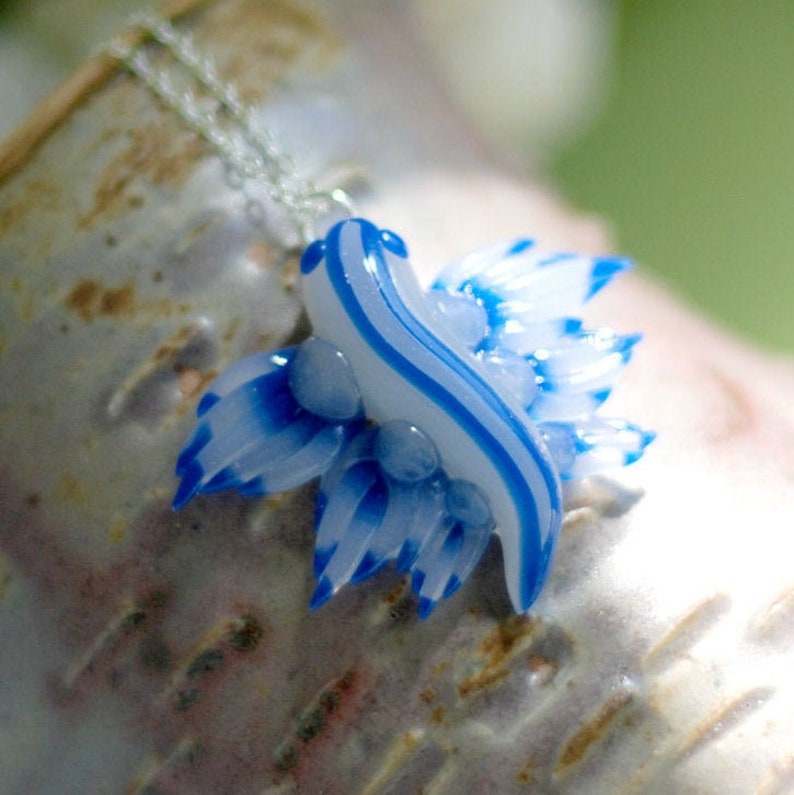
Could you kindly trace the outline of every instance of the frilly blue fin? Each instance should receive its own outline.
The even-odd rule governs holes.
[[[440,274],[429,293],[433,305],[443,305],[444,301],[466,301],[482,310],[486,318],[480,338],[471,343],[472,324],[463,308],[444,314],[450,325],[460,324],[457,334],[467,337],[471,349],[503,389],[515,396],[538,426],[563,480],[586,477],[636,461],[655,435],[622,420],[607,420],[593,416],[610,394],[616,379],[630,360],[635,345],[642,339],[640,334],[621,335],[608,328],[586,329],[577,315],[583,305],[615,277],[631,268],[629,260],[615,257],[586,257],[574,254],[543,251],[531,238],[486,246],[452,263]]]
[[[257,354],[239,361],[220,376],[200,401],[197,410],[198,422],[176,463],[176,474],[182,479],[173,501],[174,510],[182,508],[197,494],[236,489],[245,494],[266,494],[290,489],[314,479],[326,471],[350,437],[363,423],[362,403],[356,385],[340,352],[323,341],[310,339],[301,346],[283,349],[270,354]],[[306,373],[316,369],[325,373],[321,388],[311,392],[305,385]]]
[[[410,572],[414,589],[420,599],[420,615],[426,616],[440,599],[452,594],[468,576],[485,550],[493,527],[493,519],[486,498],[475,484],[449,478],[441,467],[438,452],[430,439],[416,427],[404,421],[393,421],[363,432],[351,442],[344,454],[321,481],[314,568],[318,583],[310,605],[314,608],[322,604],[348,582],[360,582],[396,560],[399,572]]]
[[[641,457],[645,449],[655,439],[655,434],[623,420],[590,417],[566,422],[539,422],[539,429],[558,468],[561,478],[565,480],[584,478],[633,463]]]
[[[494,244],[471,253],[450,265],[427,293],[420,290],[407,261],[407,248],[399,237],[360,218],[342,222],[305,250],[301,265],[305,302],[315,335],[301,345],[245,358],[220,375],[197,405],[197,424],[175,464],[180,481],[172,506],[179,510],[197,494],[234,489],[245,495],[284,491],[319,477],[312,608],[321,606],[346,584],[360,582],[389,565],[410,578],[422,619],[464,583],[482,556],[493,532],[501,535],[508,589],[516,611],[529,608],[545,582],[562,520],[560,480],[583,477],[636,461],[654,435],[622,420],[596,417],[640,337],[620,335],[609,329],[586,329],[578,316],[582,305],[630,265],[625,259],[545,252],[528,238]]]

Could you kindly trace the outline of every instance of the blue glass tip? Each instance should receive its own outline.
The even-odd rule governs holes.
[[[197,428],[192,439],[183,449],[178,457],[175,467],[175,472],[180,477],[188,471],[193,461],[198,454],[212,439],[212,434],[206,424],[202,423]]]
[[[565,318],[562,328],[562,333],[565,335],[574,335],[581,331],[584,322],[578,318]]]
[[[172,502],[172,510],[177,511],[184,507],[193,497],[197,493],[201,479],[203,475],[203,469],[195,462],[186,469],[182,480],[178,487]]]
[[[656,432],[647,430],[642,432],[643,433],[640,445],[643,450],[651,443],[655,440],[657,435]]]
[[[621,258],[595,258],[591,274],[591,284],[586,299],[590,299],[609,283],[614,276],[631,268],[632,264],[629,260]]]
[[[421,597],[419,601],[418,612],[419,618],[423,620],[427,619],[429,617],[436,605],[436,601],[426,597]]]
[[[351,577],[350,582],[354,584],[360,582],[376,573],[384,566],[386,562],[377,558],[374,553],[368,551],[360,563]]]
[[[396,567],[397,573],[402,574],[406,573],[410,568],[417,556],[418,552],[418,545],[410,540],[406,540],[401,548],[397,558]]]
[[[313,562],[313,569],[314,575],[318,580],[324,571],[337,548],[338,544],[335,543],[326,549],[315,549],[315,552]]]
[[[623,339],[623,346],[624,350],[632,348],[638,343],[642,341],[644,334],[637,332],[629,335],[625,335]]]
[[[600,390],[591,391],[590,394],[595,404],[600,406],[601,404],[605,402],[611,393],[612,387],[608,387]]]
[[[534,239],[518,239],[507,252],[506,256],[515,256],[531,248],[534,244]]]
[[[455,574],[450,576],[443,593],[443,598],[448,598],[454,594],[461,586],[462,582],[459,577]]]
[[[270,492],[265,477],[256,477],[238,486],[238,492],[244,496],[260,496]]]
[[[326,603],[332,597],[334,592],[333,585],[330,579],[325,576],[320,576],[317,586],[311,598],[309,607],[312,610],[316,609]]]
[[[225,467],[211,478],[202,488],[203,493],[212,493],[224,490],[238,484],[237,474],[232,467]]]

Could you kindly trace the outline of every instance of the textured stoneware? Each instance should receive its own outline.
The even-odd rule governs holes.
[[[464,589],[421,623],[405,583],[389,570],[310,613],[313,487],[258,501],[227,495],[198,498],[180,514],[171,512],[174,459],[187,433],[199,393],[217,372],[243,354],[298,339],[306,333],[294,279],[296,262],[278,223],[258,218],[208,149],[132,77],[101,56],[89,62],[0,152],[0,792],[15,793],[655,793],[776,794],[794,791],[794,570],[791,535],[794,510],[794,381],[790,365],[768,361],[704,324],[640,276],[630,277],[592,308],[599,321],[646,334],[611,408],[659,431],[659,439],[636,468],[569,489],[564,532],[551,581],[530,614],[511,616],[496,544]],[[576,217],[543,186],[510,176],[490,161],[433,88],[402,4],[337,2],[308,7],[284,0],[176,4],[170,9],[240,87],[304,169],[329,185],[347,184],[363,213],[404,236],[425,281],[447,260],[476,245],[514,234],[532,234],[551,246],[599,252],[609,247],[597,222]]]

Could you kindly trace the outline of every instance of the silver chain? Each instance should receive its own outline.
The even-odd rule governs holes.
[[[178,116],[213,149],[242,185],[250,180],[266,187],[271,200],[286,210],[304,246],[314,239],[314,224],[318,217],[336,207],[352,216],[352,200],[342,188],[326,191],[320,190],[311,180],[298,178],[294,160],[282,151],[271,133],[255,120],[253,111],[242,101],[235,86],[222,79],[212,58],[200,52],[190,34],[178,32],[167,20],[154,16],[145,15],[133,19],[133,26],[144,31],[170,55],[201,88],[201,95],[187,85],[177,88],[168,72],[155,67],[150,54],[140,45],[128,45],[117,39],[105,48],[107,52],[141,80],[153,94]],[[213,100],[213,105],[207,105],[206,98]]]

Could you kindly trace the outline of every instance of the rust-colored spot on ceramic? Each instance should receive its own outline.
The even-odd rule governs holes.
[[[247,249],[246,256],[248,260],[264,270],[268,270],[275,267],[277,257],[279,252],[275,248],[264,241],[256,241]]]
[[[477,648],[477,652],[483,660],[483,665],[477,673],[463,679],[458,686],[458,693],[461,698],[465,698],[490,687],[507,677],[509,673],[507,662],[530,640],[539,622],[526,616],[514,616],[502,622],[486,636]]]
[[[542,654],[531,653],[527,658],[527,664],[535,683],[540,685],[549,683],[559,672],[562,662],[558,659],[552,659]]]
[[[126,286],[116,289],[106,289],[102,294],[100,298],[100,314],[110,316],[116,316],[124,314],[131,314],[134,301],[134,289],[130,286]]]
[[[67,307],[75,311],[86,321],[93,319],[95,307],[98,302],[98,298],[101,291],[100,285],[93,280],[87,279],[79,282],[70,292],[66,299],[65,303]]]
[[[27,181],[13,199],[0,202],[0,239],[19,225],[29,213],[55,212],[60,206],[62,190],[58,184],[43,178]]]
[[[399,583],[400,593],[399,597],[393,602],[387,602],[388,606],[388,614],[390,619],[395,622],[401,622],[413,620],[416,614],[416,601],[408,587],[408,581],[405,579]]]
[[[384,594],[383,599],[389,619],[399,622],[412,619],[416,614],[416,601],[408,588],[408,582],[404,577],[395,586],[391,588]]]
[[[222,334],[221,339],[224,343],[228,343],[232,342],[239,328],[241,321],[240,317],[235,317],[227,325]]]
[[[199,328],[195,325],[188,325],[180,328],[155,350],[149,363],[149,367],[156,367],[161,365],[181,352],[189,341],[199,332]]]
[[[79,480],[73,474],[67,473],[62,476],[59,481],[57,491],[57,497],[65,502],[70,502],[81,506],[85,506],[89,504],[89,497]]]
[[[182,384],[174,373],[181,374],[189,369],[180,361],[180,357],[188,351],[190,343],[201,344],[204,340],[204,327],[200,324],[185,325],[177,330],[156,349],[133,367],[117,388],[110,396],[106,404],[108,416],[115,420],[139,417],[142,410],[145,416],[147,400],[151,400],[166,383],[170,392],[175,383],[182,390],[184,395],[194,389],[199,391],[202,386],[214,377],[214,372],[201,373],[198,380],[189,375]],[[187,404],[181,400],[176,406],[157,407],[162,411],[184,411]]]
[[[92,279],[83,279],[75,285],[66,297],[64,303],[66,307],[75,312],[86,322],[90,322],[100,316],[115,317],[131,315],[134,309],[135,297],[134,286],[126,285],[116,288],[107,288]]]
[[[499,624],[494,631],[483,640],[478,650],[482,654],[490,658],[491,665],[502,661],[513,652],[517,645],[531,636],[535,630],[538,622],[526,616],[519,615],[513,616]]]
[[[339,51],[339,42],[321,15],[299,5],[285,0],[270,0],[266,3],[229,3],[215,4],[206,16],[206,20],[196,32],[198,42],[202,47],[204,34],[224,41],[224,51],[216,55],[222,76],[237,85],[245,102],[253,104],[261,101],[267,94],[270,88],[290,70],[302,67],[308,71],[328,70],[334,62]]]
[[[516,775],[516,783],[521,786],[532,784],[534,779],[534,771],[537,765],[536,761],[533,759],[529,759],[522,767]]]
[[[581,761],[594,746],[605,740],[616,721],[625,711],[634,700],[634,693],[629,690],[619,690],[612,693],[590,719],[584,722],[576,733],[570,739],[563,748],[555,767],[555,774],[565,773],[572,766]]]
[[[223,216],[220,214],[215,214],[204,218],[188,229],[187,233],[182,236],[175,248],[175,253],[182,256],[188,253],[199,238],[200,238],[220,220]]]
[[[300,272],[300,258],[296,256],[290,256],[285,261],[280,270],[280,286],[286,292],[290,292],[295,290],[299,282]]]
[[[474,676],[465,678],[458,686],[458,693],[461,698],[466,698],[478,692],[485,690],[506,678],[509,672],[504,668],[492,668],[488,667],[478,674]]]
[[[189,399],[204,391],[204,389],[210,382],[214,380],[217,374],[214,370],[208,373],[204,373],[196,368],[187,368],[179,371],[178,387],[183,398]]]
[[[404,582],[400,581],[385,594],[383,598],[384,602],[389,605],[397,605],[403,596],[404,594],[405,586]]]
[[[539,655],[530,655],[527,660],[530,671],[536,673],[545,669],[549,665],[549,661],[546,658]]]
[[[80,217],[77,224],[79,229],[90,229],[101,216],[117,213],[129,208],[135,209],[143,205],[144,200],[136,188],[144,178],[157,186],[180,187],[203,152],[205,147],[197,137],[175,136],[175,120],[170,124],[150,124],[126,131],[127,146],[110,161],[98,178],[94,191],[94,203],[90,210]]]
[[[112,520],[108,536],[109,541],[113,544],[120,544],[125,538],[128,525],[128,521],[126,517],[121,516],[117,516]]]

